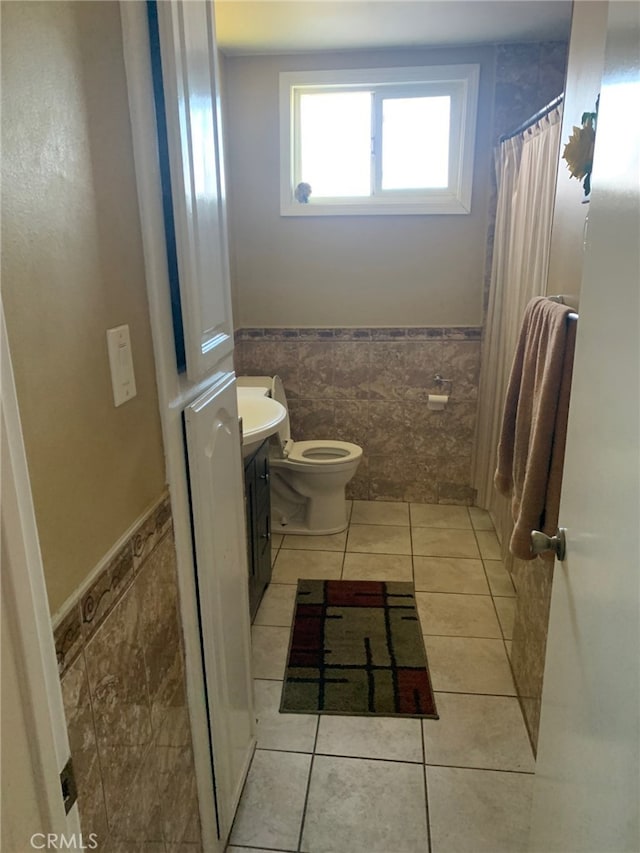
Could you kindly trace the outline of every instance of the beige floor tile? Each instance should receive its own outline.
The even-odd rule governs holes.
[[[472,524],[475,530],[487,530],[494,531],[494,526],[490,515],[487,511],[477,507],[468,507],[468,509]]]
[[[339,579],[341,575],[343,556],[341,552],[289,550],[282,547],[279,552],[272,573],[272,583],[297,584],[298,579]]]
[[[252,673],[254,678],[277,679],[283,679],[285,670],[289,641],[290,629],[283,627],[259,626],[254,625],[251,632],[252,640]]]
[[[422,742],[419,719],[399,719],[378,717],[321,715],[315,752],[319,754],[324,754],[422,763],[423,759]]]
[[[513,635],[513,629],[516,611],[516,599],[512,597],[494,597],[494,601],[500,624],[505,640],[511,640]]]
[[[260,625],[284,627],[290,627],[293,617],[297,587],[291,584],[284,584],[270,583],[265,591],[254,621],[254,625]]]
[[[271,848],[296,849],[302,820],[307,782],[311,760],[311,755],[288,752],[267,751],[258,749],[254,756],[237,812],[230,840],[233,845],[245,845]]]
[[[362,525],[356,524],[350,526],[347,542],[347,552],[358,552],[388,554],[411,554],[411,543],[410,530],[409,526],[373,525]]]
[[[412,526],[457,529],[471,529],[471,521],[466,507],[428,504],[411,503],[410,508],[411,522]]]
[[[424,638],[434,690],[463,693],[473,693],[507,695],[515,695],[515,688],[503,641],[494,639],[426,636]]]
[[[428,850],[423,769],[422,765],[364,759],[317,756],[313,764],[301,846],[303,853],[421,853]]]
[[[450,593],[438,593],[416,592],[416,600],[419,617],[424,635],[456,636],[492,638],[502,638],[500,626],[496,617],[491,597],[487,595],[466,595]]]
[[[378,554],[346,553],[343,567],[342,578],[346,580],[408,581],[413,581],[412,558],[407,555],[390,555]]]
[[[475,536],[472,531],[449,529],[443,529],[420,527],[412,527],[413,554],[423,556],[459,557],[468,558],[479,558],[480,554],[476,542]]]
[[[427,775],[432,847],[432,853],[524,853],[527,849],[529,818],[534,776],[527,774],[439,767],[427,767]]]
[[[347,537],[347,530],[340,533],[328,535],[285,535],[282,548],[292,550],[313,550],[336,551],[344,551]]]
[[[428,764],[526,772],[534,772],[535,763],[518,700],[514,697],[440,693],[435,696],[440,717],[439,721],[423,720],[426,758]]]
[[[483,559],[492,560],[501,560],[501,551],[499,542],[495,533],[490,531],[478,530],[476,534],[481,555]]]
[[[502,560],[484,560],[484,565],[492,594],[498,596],[515,597],[516,593],[510,574],[505,568]]]
[[[317,715],[279,713],[282,689],[282,682],[255,679],[254,684],[255,710],[257,721],[257,745],[259,749],[305,752],[313,752],[318,720]]]
[[[351,524],[409,525],[409,503],[385,501],[355,501],[353,503],[353,510],[351,518]]]
[[[446,557],[423,557],[415,556],[413,560],[415,585],[416,590],[435,592],[456,592],[463,593],[490,594],[481,560]]]

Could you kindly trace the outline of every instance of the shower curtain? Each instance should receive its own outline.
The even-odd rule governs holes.
[[[474,478],[478,505],[493,511],[494,517],[506,515],[505,500],[494,492],[493,478],[496,467],[496,454],[507,382],[525,307],[532,297],[545,294],[562,122],[560,106],[522,133],[502,141],[496,153],[496,170],[498,189],[493,259],[488,308],[482,350],[482,364],[479,388],[478,428],[475,445]],[[499,535],[503,543],[511,531],[499,529],[505,525],[496,517]]]

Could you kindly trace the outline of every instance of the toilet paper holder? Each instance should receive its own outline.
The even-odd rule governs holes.
[[[445,385],[444,392],[450,397],[452,393],[452,380],[447,379],[443,378],[440,374],[436,374],[433,380],[435,385],[442,389]]]

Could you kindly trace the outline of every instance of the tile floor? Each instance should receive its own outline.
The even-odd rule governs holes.
[[[232,832],[228,853],[299,851],[307,853],[515,853],[525,850],[534,761],[514,688],[508,657],[516,592],[501,563],[497,540],[488,514],[475,508],[407,503],[353,501],[348,531],[327,537],[277,536],[273,546],[274,571],[252,629],[258,744]],[[279,714],[278,709],[298,577],[391,580],[413,580],[440,720]]]

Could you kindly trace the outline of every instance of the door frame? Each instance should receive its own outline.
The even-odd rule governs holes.
[[[24,443],[3,308],[0,300],[1,424],[2,461],[1,498],[2,579],[3,616],[10,638],[10,651],[20,678],[21,689],[15,706],[22,717],[30,747],[29,761],[36,806],[42,825],[28,828],[18,825],[19,817],[10,813],[2,815],[13,838],[24,831],[80,837],[81,830],[77,802],[66,816],[59,775],[71,756],[52,626]],[[11,731],[9,719],[3,734]]]

